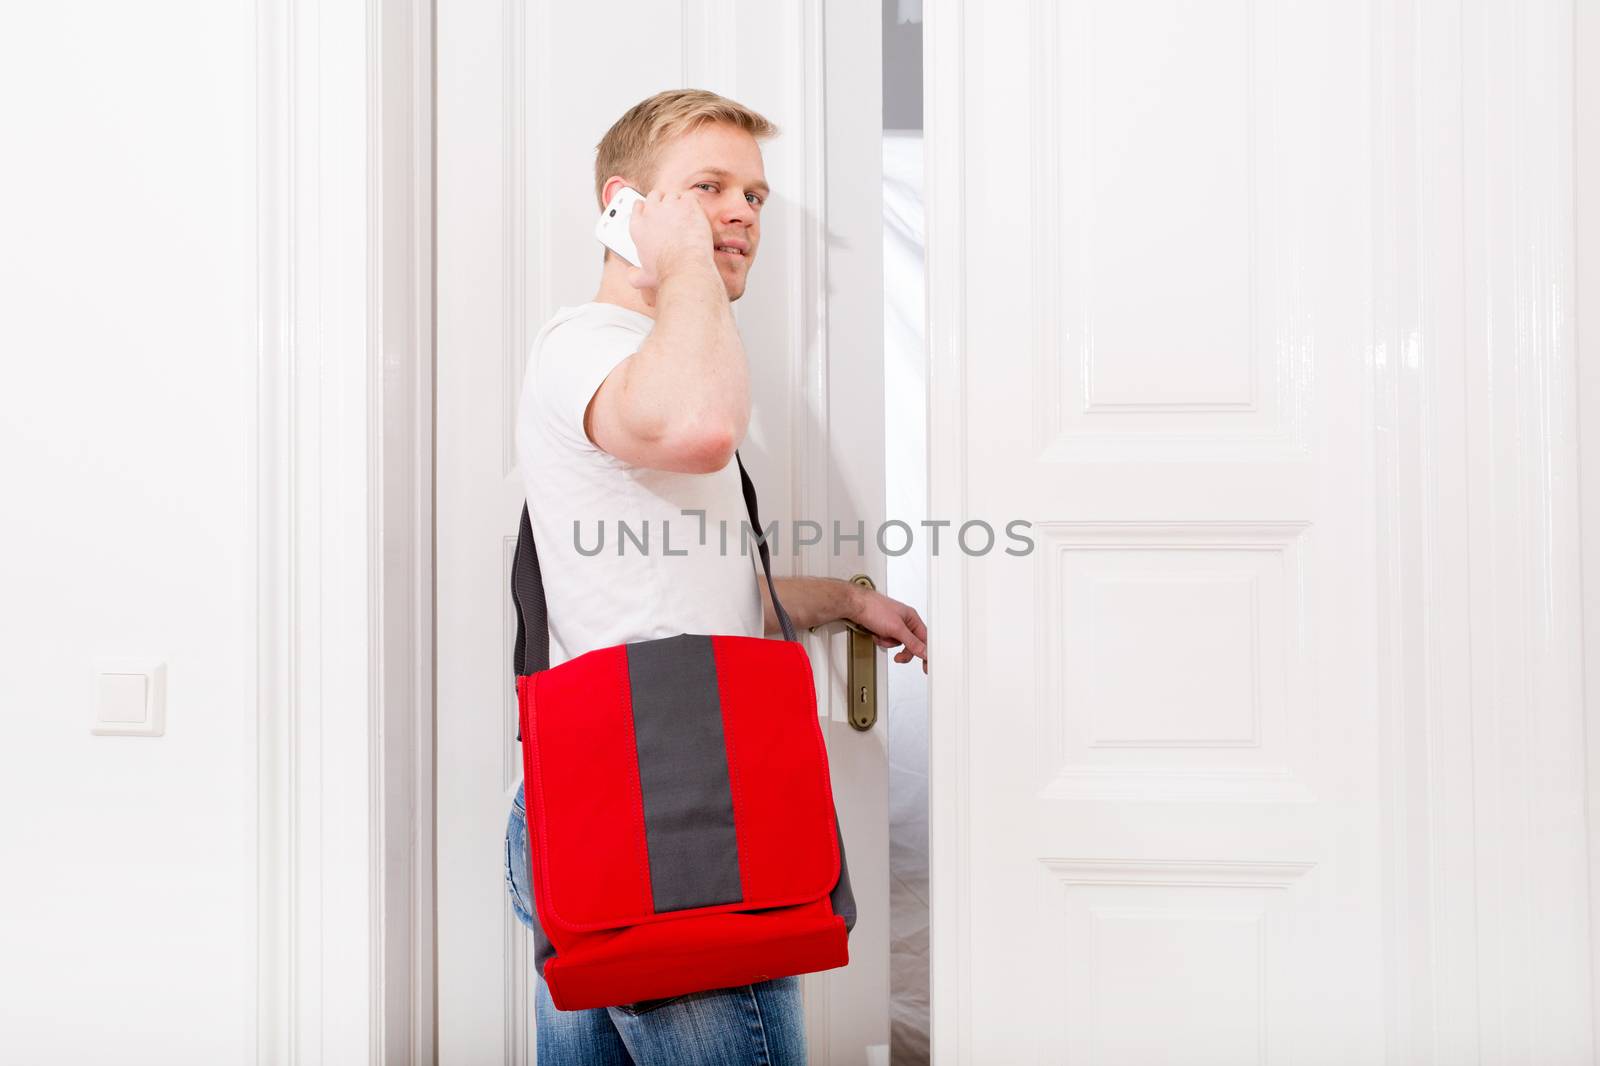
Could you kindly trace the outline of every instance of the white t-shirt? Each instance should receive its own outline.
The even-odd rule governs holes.
[[[605,377],[624,358],[636,351],[655,324],[651,317],[607,302],[559,308],[533,341],[520,394],[516,432],[516,448],[546,597],[552,667],[587,651],[616,644],[684,633],[764,636],[762,601],[755,579],[761,568],[753,539],[742,552],[742,526],[749,524],[736,460],[710,474],[683,473],[635,466],[596,447],[583,432],[583,412]]]

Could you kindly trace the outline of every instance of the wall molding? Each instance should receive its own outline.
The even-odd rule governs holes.
[[[1573,8],[1563,0],[1403,0],[1374,6],[1374,337],[1380,692],[1382,709],[1388,1057],[1394,1062],[1587,1061],[1593,1056],[1586,859],[1582,846],[1586,773],[1583,762],[1573,304]]]
[[[319,7],[296,0],[263,0],[258,4],[260,313],[262,346],[258,354],[257,548],[261,670],[257,692],[259,879],[258,1062],[295,1066],[370,1060],[372,1049],[370,850],[371,704],[368,531],[371,527],[368,441],[374,300],[370,241],[372,197],[368,183],[367,26],[364,8]]]
[[[253,495],[245,533],[257,562],[251,619],[257,634],[253,683],[256,726],[245,769],[256,819],[256,987],[253,1024],[256,1061],[273,1066],[424,1061],[432,1059],[432,597],[431,593],[432,107],[431,5],[427,3],[317,5],[301,0],[259,0],[256,7],[258,318],[255,412],[250,431]]]

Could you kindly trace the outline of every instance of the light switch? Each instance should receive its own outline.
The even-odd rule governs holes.
[[[161,736],[164,732],[165,665],[161,662],[117,658],[96,660],[96,719],[92,732],[99,735]]]
[[[100,710],[99,721],[106,724],[135,723],[145,723],[148,712],[146,695],[148,678],[143,674],[103,673],[99,675],[100,681]]]

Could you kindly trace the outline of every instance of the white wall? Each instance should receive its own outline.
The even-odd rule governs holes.
[[[0,527],[0,713],[6,726],[0,765],[0,1060],[31,1063],[236,1063],[252,1051],[255,822],[250,764],[255,633],[247,612],[254,574],[247,505],[255,339],[255,5],[234,0],[182,2],[8,5],[0,53],[0,463],[5,502]],[[167,728],[162,738],[92,736],[95,657],[154,656],[168,666]]]

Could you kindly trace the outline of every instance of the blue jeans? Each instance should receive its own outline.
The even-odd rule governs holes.
[[[563,1011],[555,1007],[542,976],[536,976],[535,1005],[537,1056],[540,1066],[673,1066],[691,1063],[706,1066],[805,1066],[806,1052],[799,975],[788,976],[747,985],[698,992],[628,1005]],[[506,883],[514,913],[525,926],[533,928],[530,858],[523,787],[519,785],[508,821],[506,837]]]

